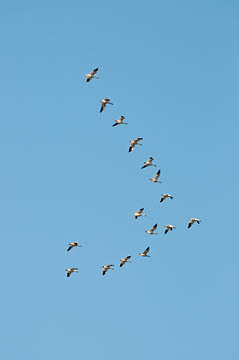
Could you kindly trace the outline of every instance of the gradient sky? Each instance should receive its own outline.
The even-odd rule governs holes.
[[[0,235],[2,240],[1,257],[1,358],[5,360],[125,359],[210,360],[238,360],[239,244],[236,232],[238,221],[238,115],[239,1],[179,1],[115,2],[44,0],[40,1],[1,1],[0,134]],[[152,184],[148,179],[154,175],[156,168],[139,169],[150,155],[161,170],[162,184]],[[86,84],[84,74],[99,66],[99,79]],[[129,140],[136,137],[144,137],[143,145],[128,153]],[[100,99],[108,97],[115,103],[100,114]],[[124,114],[129,125],[112,128],[113,120]],[[151,236],[143,232],[157,221],[159,236]],[[148,217],[135,220],[132,213],[143,206]],[[103,277],[101,266],[109,263],[116,264],[115,269]],[[119,260],[126,255],[132,255],[132,263],[120,269]],[[203,222],[187,230],[189,217],[199,217]],[[78,241],[84,246],[66,253],[69,241]],[[65,267],[79,267],[79,273],[66,278]],[[175,199],[160,203],[160,195],[165,192],[172,193]],[[137,255],[149,245],[151,249],[151,258],[142,258]],[[175,225],[174,231],[164,235],[163,226],[168,223]]]

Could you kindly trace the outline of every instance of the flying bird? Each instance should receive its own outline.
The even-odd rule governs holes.
[[[188,229],[189,228],[193,225],[191,224],[194,224],[194,222],[197,222],[198,224],[202,221],[196,218],[190,218],[188,225]]]
[[[64,270],[67,272],[67,277],[71,277],[69,276],[74,272],[78,272],[78,268],[69,268]]]
[[[98,77],[94,75],[98,72],[98,68],[95,69],[88,74],[86,74],[87,80],[86,78],[86,82],[88,82],[92,80],[92,78],[98,78]]]
[[[78,242],[71,242],[70,244],[69,242],[69,246],[67,250],[68,251],[69,251],[74,247],[82,247],[81,244],[80,246]]]
[[[102,105],[101,106],[100,113],[104,110],[107,104],[109,104],[113,105],[114,104],[110,102],[110,99],[106,98],[102,100],[100,100],[100,101]]]
[[[145,231],[146,233],[151,234],[158,234],[154,232],[156,230],[157,226],[157,225],[156,223],[153,227],[148,230]]]
[[[138,143],[138,142],[144,139],[142,138],[137,138],[133,140],[128,141],[130,142],[129,152],[133,151],[133,150],[136,144],[137,145],[143,145]]]
[[[121,267],[127,262],[131,263],[129,262],[131,261],[127,261],[131,258],[131,256],[127,256],[127,257],[121,259],[120,261],[121,263],[120,262],[120,267]]]
[[[152,162],[154,159],[155,158],[151,157],[145,162],[144,161],[144,165],[140,168],[143,169],[149,166],[154,166],[155,167],[158,165],[152,164]]]
[[[146,214],[143,214],[144,208],[141,208],[141,209],[134,213],[135,219],[136,219],[141,216],[146,216]]]
[[[173,196],[169,194],[161,194],[161,198],[160,202],[162,202],[167,198],[173,199]]]
[[[159,169],[158,171],[152,179],[148,179],[151,181],[155,183],[161,183],[163,182],[159,181],[158,180],[159,177],[161,172]]]
[[[126,118],[123,116],[119,116],[121,117],[114,121],[116,122],[111,126],[113,127],[118,125],[123,124],[127,125],[129,123],[122,121]]]
[[[168,224],[166,225],[165,226],[165,230],[164,234],[167,234],[169,230],[171,231],[176,228],[175,226]]]
[[[141,253],[139,253],[140,256],[145,257],[149,257],[151,256],[147,255],[150,249],[150,247],[148,247]]]
[[[102,276],[103,274],[104,276],[109,269],[114,270],[112,267],[115,265],[110,264],[112,265],[106,265],[102,266],[103,270]]]

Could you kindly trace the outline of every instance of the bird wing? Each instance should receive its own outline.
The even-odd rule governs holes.
[[[70,271],[67,271],[67,277],[70,277],[71,273]]]
[[[189,228],[193,225],[191,224],[193,223],[189,222],[188,227]]]
[[[107,271],[107,269],[105,270],[104,268],[102,275],[105,275]]]
[[[71,245],[70,245],[67,250],[68,251],[70,251],[71,250],[73,246]]]
[[[131,256],[127,256],[126,259],[127,260],[131,258]]]
[[[106,105],[104,104],[106,103],[102,103],[101,109],[100,110],[100,114],[104,109]]]
[[[143,169],[149,165],[147,165],[146,164],[142,166],[141,169]]]
[[[149,230],[155,230],[157,228],[157,224],[156,224]]]
[[[129,148],[129,152],[130,152],[134,149],[135,145],[131,145]]]
[[[144,208],[141,208],[138,212],[141,214],[144,210]]]
[[[143,254],[145,255],[149,252],[150,248],[151,247],[147,247],[144,251]]]
[[[170,230],[167,228],[166,228],[164,234],[168,234],[166,233]]]
[[[115,126],[120,124],[116,122],[112,125],[114,127]]]
[[[155,176],[157,180],[159,178],[161,171],[159,169]]]
[[[91,77],[87,77],[86,82],[89,82],[92,78]]]
[[[95,69],[89,74],[94,75],[97,73],[98,69],[97,67],[96,69]]]

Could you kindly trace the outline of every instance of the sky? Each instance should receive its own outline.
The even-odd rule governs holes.
[[[115,2],[44,0],[39,2],[23,1],[2,1],[0,16],[0,172],[1,299],[0,354],[4,360],[93,359],[148,359],[181,360],[238,359],[239,243],[236,233],[238,218],[238,94],[239,72],[238,20],[239,4],[234,0],[180,1]],[[143,136],[143,146],[136,146],[133,152],[128,152],[129,140]],[[99,66],[99,78],[86,83],[84,75]],[[153,156],[158,168],[139,169],[149,156]],[[129,125],[112,127],[113,121],[123,114]],[[161,184],[153,184],[149,180],[157,170],[161,170]],[[146,217],[135,220],[132,214],[141,207],[145,208]],[[150,236],[144,231],[158,222],[158,235]],[[100,113],[100,101],[109,97],[113,103]],[[120,258],[132,255],[132,262],[119,269]],[[101,265],[115,264],[115,269],[102,276]],[[64,270],[69,267],[79,267],[79,272],[67,278]],[[189,217],[198,217],[202,222],[187,229]],[[83,247],[65,251],[70,241],[78,241]],[[137,255],[149,245],[151,258],[142,258]],[[160,204],[161,193],[170,193],[175,197]],[[164,224],[174,224],[176,229],[164,236]]]

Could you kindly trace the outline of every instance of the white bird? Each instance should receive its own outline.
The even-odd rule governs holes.
[[[119,116],[121,117],[114,121],[116,122],[111,126],[113,127],[118,125],[123,124],[127,125],[129,123],[122,121],[126,118],[123,116]]]
[[[103,270],[102,276],[103,274],[104,276],[109,269],[114,270],[112,267],[115,265],[110,264],[112,265],[106,265],[102,266]]]
[[[141,216],[145,216],[147,215],[142,213],[144,210],[144,208],[141,208],[141,209],[134,213],[135,219],[136,219]]]
[[[190,218],[188,225],[188,229],[189,228],[193,225],[191,224],[194,224],[194,222],[197,222],[198,224],[202,221],[196,218]]]
[[[69,251],[74,247],[82,247],[81,244],[80,246],[78,242],[71,242],[70,244],[69,242],[69,246],[67,250],[68,251]]]
[[[78,272],[78,268],[69,268],[64,270],[67,272],[67,277],[71,277],[69,276],[74,272]]]
[[[152,164],[152,162],[154,159],[155,158],[151,157],[145,162],[144,161],[144,165],[140,168],[143,169],[149,166],[154,166],[155,167],[158,165]]]
[[[160,202],[162,202],[167,198],[173,199],[173,196],[169,194],[161,194],[161,198]]]
[[[164,234],[168,234],[167,233],[170,229],[171,231],[176,228],[175,226],[168,224],[166,225],[165,226],[165,230]]]
[[[98,77],[94,75],[98,72],[98,68],[95,69],[88,74],[86,74],[87,80],[86,78],[86,82],[88,82],[92,80],[92,78],[98,78]]]
[[[130,264],[129,258],[130,260],[131,256],[127,256],[127,257],[121,259],[120,261],[121,263],[120,262],[120,267],[121,267],[127,262],[129,262]]]
[[[148,247],[141,253],[139,253],[140,256],[145,257],[149,257],[151,256],[147,255],[150,249],[150,247]]]
[[[158,171],[152,179],[148,179],[151,181],[155,183],[161,183],[163,182],[159,181],[158,180],[159,177],[161,172],[159,169]]]
[[[130,144],[129,151],[129,152],[133,151],[133,150],[136,144],[137,145],[143,145],[138,143],[138,142],[144,139],[142,138],[137,138],[133,140],[131,140],[129,141],[131,145]]]
[[[145,231],[146,233],[151,234],[158,234],[154,232],[156,230],[157,226],[157,225],[156,223],[153,227],[148,230]]]
[[[113,105],[114,104],[110,102],[110,99],[106,98],[101,100],[100,101],[102,105],[101,106],[100,113],[103,111],[107,104],[109,104]]]

